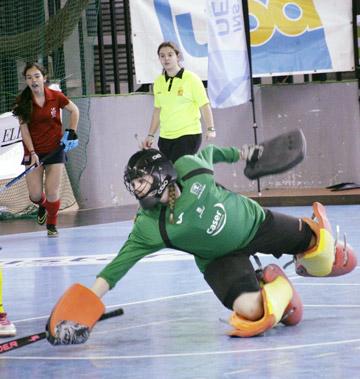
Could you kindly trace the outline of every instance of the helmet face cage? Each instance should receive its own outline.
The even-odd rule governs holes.
[[[163,193],[169,184],[175,182],[177,177],[176,172],[172,164],[162,153],[155,149],[150,149],[146,150],[143,150],[136,153],[131,157],[125,169],[124,178],[124,182],[127,190],[137,198],[143,208],[148,209],[153,207],[160,202],[160,199]],[[132,185],[132,180],[146,176],[147,175],[151,175],[153,179],[151,186],[148,192],[140,197],[136,194]]]
[[[126,187],[127,190],[138,199],[140,199],[140,197],[136,194],[135,189],[132,184],[133,180],[141,178],[147,175],[151,175],[152,177],[152,170],[138,169],[135,167],[131,168],[127,167],[124,174],[124,183]]]

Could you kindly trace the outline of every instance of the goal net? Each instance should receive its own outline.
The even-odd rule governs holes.
[[[81,174],[86,165],[86,151],[91,125],[89,116],[90,106],[89,95],[94,94],[97,86],[94,73],[97,29],[97,10],[100,3],[96,0],[27,0],[1,0],[0,7],[0,188],[24,170],[20,164],[22,157],[22,144],[19,140],[19,133],[17,121],[11,120],[11,110],[17,95],[24,88],[25,84],[22,72],[26,62],[37,61],[47,68],[50,83],[56,83],[67,96],[80,108],[80,119],[78,127],[79,147],[68,154],[69,159],[63,174],[61,186],[61,209],[77,207]],[[0,220],[19,217],[34,217],[37,208],[30,202],[25,177],[8,189],[0,193]],[[67,112],[64,112],[63,125],[67,126]]]

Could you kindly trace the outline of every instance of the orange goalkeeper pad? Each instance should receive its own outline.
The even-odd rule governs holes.
[[[278,273],[278,276],[269,283],[265,283],[261,291],[263,302],[264,314],[262,318],[256,321],[251,321],[244,318],[233,312],[230,318],[229,322],[235,329],[228,332],[228,335],[235,337],[252,337],[261,334],[275,326],[281,319],[287,306],[292,298],[293,292],[291,285],[287,278]]]
[[[234,337],[249,337],[256,336],[270,329],[276,325],[276,320],[274,315],[269,313],[269,308],[267,305],[266,293],[263,289],[262,291],[264,307],[264,314],[262,318],[257,321],[250,321],[244,318],[233,312],[230,317],[229,322],[234,328],[233,330],[227,332],[228,335]]]
[[[55,328],[58,323],[64,320],[71,321],[87,326],[91,329],[103,314],[105,310],[105,306],[97,295],[89,289],[77,283],[71,286],[62,296],[54,307],[50,316],[49,331],[54,335]]]

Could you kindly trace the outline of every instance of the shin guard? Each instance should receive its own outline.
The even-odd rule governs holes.
[[[316,246],[296,256],[296,271],[298,275],[304,276],[323,277],[343,275],[351,271],[355,268],[357,261],[355,253],[349,245],[336,242],[332,234],[332,228],[326,216],[325,208],[322,204],[315,202],[313,206],[315,221],[311,219],[303,219],[310,227],[316,236]]]
[[[244,318],[233,312],[230,318],[229,322],[235,329],[231,330],[228,334],[235,337],[252,337],[261,334],[277,325],[281,320],[293,297],[293,288],[285,275],[277,274],[272,275],[268,274],[274,279],[271,282],[263,284],[262,291],[264,314],[262,318],[256,321],[251,321]]]
[[[47,213],[47,218],[46,223],[48,224],[57,225],[57,220],[58,212],[60,208],[60,199],[53,202],[48,202],[50,201],[46,200],[44,207],[45,206]]]

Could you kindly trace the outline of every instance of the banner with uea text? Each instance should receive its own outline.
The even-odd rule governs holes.
[[[251,99],[251,86],[249,64],[242,4],[241,0],[227,0],[226,5],[222,0],[208,0],[208,87],[208,94],[212,108],[225,108],[239,105],[245,103]]]
[[[349,71],[354,71],[354,57],[352,19],[352,0],[248,0],[253,77]],[[208,35],[207,31],[208,11],[208,0],[131,0],[130,5],[136,79],[138,83],[152,83],[162,69],[157,56],[158,45],[164,41],[174,41],[182,51],[184,67],[197,73],[203,80],[207,80],[208,66]],[[236,17],[229,6],[227,17]],[[224,8],[228,1],[223,0]]]

